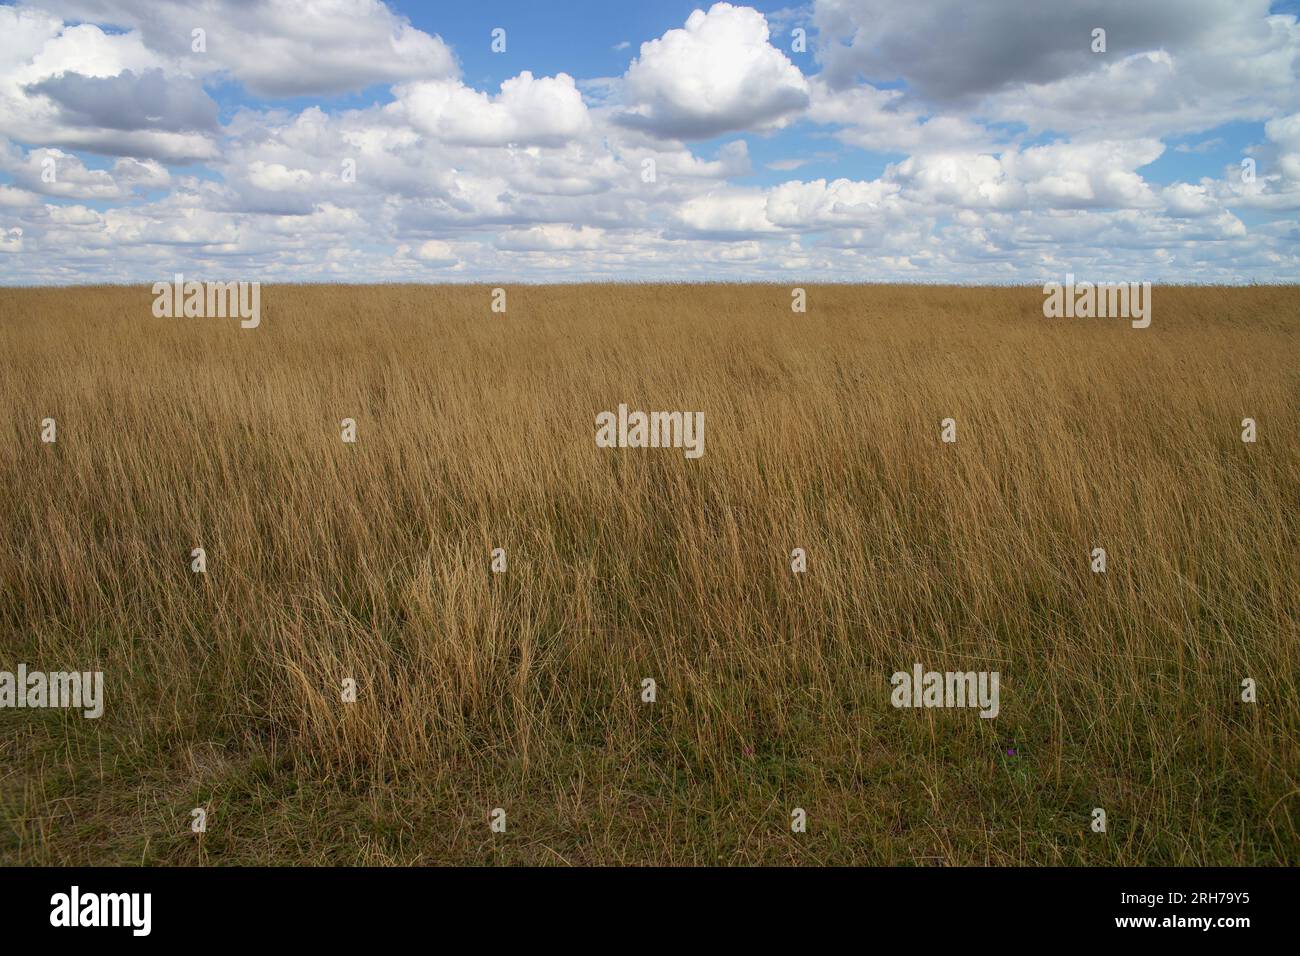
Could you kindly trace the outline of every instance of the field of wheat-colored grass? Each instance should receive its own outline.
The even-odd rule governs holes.
[[[149,288],[0,289],[0,669],[104,670],[105,716],[95,721],[65,710],[0,710],[0,862],[54,864],[1285,864],[1300,860],[1300,295],[1295,287],[1155,288],[1150,329],[1114,319],[1044,320],[1039,288],[808,286],[808,314],[792,314],[786,286],[511,286],[506,315],[492,314],[488,287],[263,287],[261,328],[243,331],[233,319],[154,319]],[[1001,713],[891,707],[889,676],[920,661],[929,670],[1000,671]],[[595,414],[618,407],[706,412],[705,453],[595,447]],[[941,443],[939,421],[956,419],[958,442]],[[1107,549],[1107,573],[1090,571],[1092,548]],[[207,551],[207,574],[190,572],[193,547]],[[507,573],[490,572],[491,549],[506,549]],[[807,574],[790,572],[794,547],[808,552]],[[207,833],[190,832],[195,807],[208,809]],[[357,443],[340,441],[340,420],[356,419]],[[1240,440],[1242,418],[1258,421],[1258,442]],[[790,832],[794,807],[807,810],[807,833]],[[359,700],[340,702],[343,678],[357,680]],[[506,833],[488,829],[494,807],[507,810]],[[44,418],[57,420],[57,443],[40,442]],[[642,678],[656,679],[657,701],[640,701]],[[1246,677],[1257,682],[1258,702],[1240,700]],[[1108,814],[1104,835],[1089,827],[1096,807]]]

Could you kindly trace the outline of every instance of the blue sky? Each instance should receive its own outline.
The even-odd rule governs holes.
[[[39,0],[0,6],[0,25],[10,48],[0,59],[0,283],[146,281],[181,270],[233,278],[315,281],[555,281],[601,279],[1031,282],[1062,274],[1194,282],[1300,281],[1296,212],[1300,207],[1300,29],[1292,0],[1107,0],[1026,7],[1020,2],[821,0],[803,5],[567,2],[400,3],[186,0],[160,7],[142,0]],[[491,50],[493,28],[506,30],[506,52]],[[807,31],[807,50],[793,49],[792,27]],[[1106,50],[1095,50],[1094,29],[1106,30]]]

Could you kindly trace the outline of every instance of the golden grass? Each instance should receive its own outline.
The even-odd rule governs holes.
[[[0,861],[26,863],[472,863],[1279,864],[1300,859],[1297,374],[1300,298],[1296,288],[1156,288],[1150,329],[1111,319],[1044,320],[1040,289],[810,286],[808,315],[791,314],[786,286],[512,286],[506,316],[491,314],[486,287],[265,287],[261,328],[241,331],[232,319],[154,319],[148,288],[0,289],[0,668],[104,670],[107,713],[97,722],[63,711],[0,710]],[[917,662],[936,670],[999,670],[1002,713],[985,721],[972,710],[894,710],[888,676]],[[618,406],[706,412],[706,454],[596,448],[594,416]],[[209,808],[208,833],[189,832],[191,808]],[[808,549],[809,573],[790,573],[791,548]],[[190,573],[189,550],[206,548],[208,574]],[[489,573],[491,548],[507,549],[508,573]],[[1091,548],[1107,548],[1107,574],[1089,572]],[[940,419],[958,420],[957,444],[939,442]],[[808,833],[790,833],[791,808],[807,809]],[[362,688],[356,705],[338,700],[345,676]],[[507,809],[507,833],[488,831],[491,808]],[[1259,421],[1258,444],[1238,438],[1245,416]],[[638,700],[644,676],[659,682],[655,705]],[[1258,682],[1259,703],[1240,702],[1242,678]],[[57,419],[57,444],[39,442],[44,417]],[[339,440],[343,417],[358,421],[356,445]],[[1092,808],[1106,808],[1108,833],[1089,830]]]

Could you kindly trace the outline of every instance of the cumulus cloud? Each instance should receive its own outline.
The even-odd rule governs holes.
[[[1152,209],[1177,205],[1179,215],[1187,215],[1195,202],[1192,194],[1174,193],[1158,196],[1136,170],[1159,157],[1164,147],[1156,140],[1083,143],[1058,143],[1021,150],[1009,149],[1000,154],[923,154],[890,165],[878,180],[788,181],[764,190],[729,188],[717,189],[684,203],[677,216],[679,224],[702,234],[758,234],[784,230],[802,231],[871,226],[896,228],[906,219],[933,216],[944,210],[1106,209]],[[1215,204],[1196,213],[1201,214],[1220,208]]]
[[[147,130],[215,132],[218,128],[216,104],[196,81],[188,77],[167,78],[161,69],[153,68],[138,74],[128,69],[113,77],[89,77],[76,72],[61,73],[24,87],[28,95],[44,95],[60,107],[60,120],[64,123],[118,130]]]
[[[1142,8],[1099,0],[1092,8],[1105,23],[1048,5],[878,4],[871,0],[827,0],[779,16],[721,2],[648,39],[622,77],[544,76],[521,69],[489,87],[460,76],[451,48],[376,0],[313,0],[309,5],[192,0],[156,8],[140,0],[31,0],[40,5],[0,9],[0,281],[141,280],[172,269],[275,280],[678,278],[1023,281],[1063,272],[1222,282],[1300,276],[1293,211],[1300,207],[1300,110],[1294,78],[1300,40],[1294,16],[1269,14],[1261,0],[1190,0],[1207,21],[1165,26],[1166,0],[1151,0],[1160,29]],[[811,26],[816,50],[792,62],[773,37],[795,22]],[[1090,30],[1108,28],[1108,54],[1090,53]],[[340,106],[330,93],[384,85]],[[207,53],[191,50],[191,29],[206,28]],[[1237,150],[1255,162],[1256,176],[1243,177]],[[284,95],[315,96],[306,103],[282,103]],[[1169,175],[1185,163],[1196,175]]]
[[[677,213],[677,219],[689,229],[702,234],[727,235],[739,234],[744,235],[776,231],[776,227],[767,216],[767,197],[762,190],[721,190],[693,198],[683,203]]]
[[[453,53],[441,39],[417,29],[379,0],[259,0],[255,4],[236,0],[82,0],[41,0],[41,6],[65,18],[131,28],[138,32],[147,48],[167,59],[182,62],[187,70],[199,74],[211,71],[227,72],[255,94],[277,97],[333,94],[374,85],[456,75],[458,68]],[[203,51],[195,51],[195,30],[203,30]]]
[[[1094,0],[1086,4],[1027,4],[1013,0],[986,0],[975,5],[964,0],[932,0],[926,3],[898,3],[887,0],[816,0],[814,18],[819,31],[830,39],[820,50],[828,82],[837,87],[849,86],[860,77],[872,82],[904,79],[920,97],[936,101],[960,101],[1025,84],[1042,84],[1098,69],[1104,61],[1091,51],[1092,31],[1100,27],[1107,32],[1107,54],[1112,56],[1150,49],[1178,47],[1212,34],[1223,19],[1212,15],[1238,4],[1238,0],[1178,0]]]
[[[0,140],[0,172],[8,174],[25,193],[80,200],[124,200],[141,190],[165,188],[171,180],[168,170],[156,161],[124,158],[116,161],[110,169],[89,169],[77,155],[56,148],[36,149],[25,152],[14,144]]]
[[[901,191],[898,184],[882,180],[862,182],[842,178],[829,182],[823,179],[807,182],[791,181],[773,188],[768,195],[765,208],[766,219],[777,226],[800,229],[855,225],[871,222],[881,222],[889,211],[898,209],[896,199]]]
[[[811,82],[811,100],[807,118],[823,124],[835,124],[841,127],[836,135],[843,142],[865,150],[892,152],[919,152],[987,149],[997,142],[998,137],[979,123],[960,115],[928,115],[920,109],[906,105],[903,93],[895,89],[881,89],[866,84],[841,91],[832,88],[819,76]]]
[[[459,260],[451,244],[440,240],[427,240],[413,248],[405,244],[400,247],[398,251],[400,255],[418,260],[425,266],[437,268],[453,267],[459,264]]]
[[[708,11],[694,10],[682,29],[668,30],[662,37],[645,43],[624,76],[622,92],[626,107],[618,121],[657,136],[681,139],[707,139],[730,131],[777,126],[809,104],[809,85],[800,70],[769,41],[769,28],[762,14],[751,8],[716,2]]]
[[[560,145],[591,130],[590,116],[572,77],[562,73],[554,77],[535,78],[531,72],[525,71],[502,82],[499,95],[492,97],[467,87],[456,80],[433,81],[398,87],[395,108],[415,129],[446,143],[477,146],[500,146],[510,143]]]
[[[598,227],[583,226],[575,227],[566,223],[548,223],[517,230],[512,230],[497,237],[495,244],[498,249],[522,251],[595,250],[602,248],[606,240],[606,231]]]
[[[44,12],[22,7],[0,7],[0,34],[7,38],[0,59],[0,135],[42,146],[81,149],[115,155],[185,162],[216,157],[216,106],[200,86],[146,48],[138,32],[111,33],[94,24],[68,25]]]
[[[822,39],[818,52],[830,90],[853,90],[859,83],[903,82],[908,100],[934,107],[964,108],[994,119],[1024,123],[1033,130],[1094,131],[1135,136],[1211,127],[1235,116],[1267,117],[1270,109],[1297,103],[1296,65],[1300,58],[1300,34],[1293,16],[1270,16],[1268,0],[1095,0],[1087,4],[1022,3],[1018,0],[989,0],[976,4],[955,0],[902,4],[880,0],[815,0],[814,19]],[[1092,52],[1093,30],[1105,29],[1106,52]]]
[[[1279,211],[1300,209],[1300,113],[1271,120],[1263,125],[1268,144],[1258,156],[1249,158],[1250,173],[1240,166],[1229,167],[1222,179],[1205,183],[1206,191],[1213,193],[1220,203],[1258,209]]]
[[[1202,216],[1218,211],[1220,207],[1215,198],[1205,186],[1185,183],[1177,183],[1162,189],[1161,194],[1165,210],[1172,215],[1186,217]]]

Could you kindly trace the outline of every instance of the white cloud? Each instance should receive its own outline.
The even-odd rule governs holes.
[[[153,160],[119,159],[108,169],[90,169],[74,154],[55,148],[31,150],[25,153],[16,145],[0,140],[0,171],[9,174],[18,186],[30,193],[65,199],[90,200],[121,200],[129,198],[138,190],[164,188],[171,182],[170,174],[162,165]]]
[[[65,18],[133,28],[147,47],[165,59],[179,61],[192,73],[220,72],[232,75],[253,93],[269,96],[328,95],[382,83],[394,83],[455,75],[459,71],[451,50],[440,38],[421,31],[377,0],[207,0],[41,0],[41,5]],[[205,30],[205,52],[194,52],[193,30]]]
[[[1294,104],[1295,19],[1262,14],[1258,1],[1192,0],[1213,24],[1178,27],[1153,47],[1141,13],[1111,4],[1111,55],[1082,57],[1058,36],[1076,17],[1036,9],[1010,31],[1060,52],[1047,60],[987,33],[1011,14],[971,10],[958,37],[936,17],[953,6],[822,0],[814,10],[825,73],[805,76],[775,44],[761,12],[720,3],[644,44],[624,77],[538,76],[524,70],[490,91],[459,78],[450,49],[374,0],[319,0],[300,18],[286,5],[189,0],[151,16],[143,2],[51,3],[91,20],[72,24],[26,7],[0,7],[0,271],[0,281],[138,280],[172,268],[260,279],[390,279],[767,278],[776,273],[808,279],[1024,280],[1065,272],[1219,281],[1300,277],[1297,230],[1285,214],[1300,207],[1300,104]],[[1225,147],[1220,173],[1184,183],[1154,172],[1205,158],[1163,152],[1228,119],[1257,121],[1256,180],[1245,182]],[[230,78],[266,95],[390,84],[358,109],[247,100],[232,114],[215,110],[218,86]],[[189,51],[187,17],[226,18],[203,56]],[[811,162],[845,172],[839,177],[782,176]],[[852,77],[892,73],[903,83],[880,89]],[[226,31],[240,19],[259,35],[242,41]],[[46,158],[55,160],[57,179],[42,178]],[[907,57],[920,35],[934,46]],[[686,143],[736,133],[701,149]],[[785,10],[786,27],[804,14]]]
[[[407,256],[416,259],[429,266],[442,268],[454,266],[459,264],[459,260],[451,244],[440,240],[427,240],[413,249],[405,245],[399,248],[399,255]]]
[[[820,77],[810,83],[811,99],[808,117],[818,123],[843,125],[837,136],[844,143],[863,149],[887,152],[917,152],[990,149],[997,138],[981,125],[963,116],[947,115],[927,115],[917,108],[905,106],[902,92],[865,85],[842,90],[831,89]]]
[[[552,223],[533,226],[525,229],[513,230],[498,237],[495,243],[497,248],[506,250],[533,251],[573,250],[578,249],[595,250],[603,247],[606,236],[604,229],[586,226],[577,227],[564,223]]]
[[[683,29],[668,30],[662,37],[642,44],[640,52],[625,74],[622,92],[626,109],[618,116],[621,123],[663,137],[681,139],[705,139],[732,131],[777,126],[806,107],[809,101],[808,83],[797,67],[769,42],[769,29],[762,14],[751,8],[716,2],[707,13],[697,9],[688,18]]]
[[[92,24],[67,25],[45,13],[23,7],[0,7],[0,35],[5,36],[4,53],[0,55],[0,135],[41,146],[86,149],[107,154],[184,161],[216,157],[216,110],[207,95],[190,78],[174,73],[174,65],[146,48],[138,32],[111,34]]]
[[[274,192],[299,190],[312,188],[314,177],[310,171],[303,169],[291,169],[279,163],[266,163],[259,160],[250,164],[248,168],[248,179],[251,184],[260,189]]]
[[[819,179],[807,183],[795,181],[784,183],[769,191],[765,210],[768,221],[778,226],[798,229],[880,222],[891,209],[897,209],[896,199],[901,189],[896,183],[879,180],[864,182],[839,179],[829,182]]]
[[[417,130],[447,143],[477,146],[500,146],[508,143],[558,145],[589,132],[592,120],[571,76],[562,73],[554,77],[535,78],[531,72],[525,71],[502,82],[500,92],[495,98],[471,89],[456,80],[429,81],[396,88],[397,101],[392,109],[400,114]]]
[[[1210,183],[1209,188],[1223,205],[1237,205],[1247,208],[1281,211],[1300,209],[1300,112],[1268,121],[1264,126],[1265,135],[1269,142],[1258,157],[1250,157],[1255,166],[1254,179],[1249,181],[1240,166],[1228,167],[1223,179]]]
[[[722,234],[775,232],[776,228],[767,216],[767,197],[761,190],[724,190],[693,198],[682,204],[677,216],[681,223],[697,232]]]

